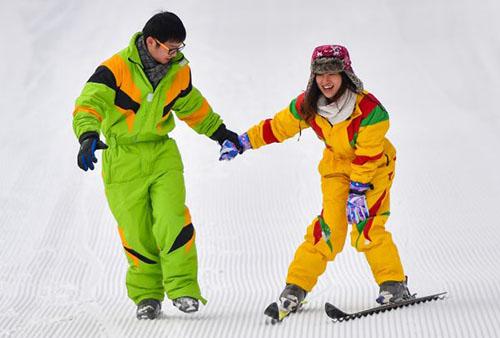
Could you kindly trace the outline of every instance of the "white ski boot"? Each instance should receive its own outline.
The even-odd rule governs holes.
[[[198,300],[188,296],[182,296],[184,297],[180,297],[173,300],[173,305],[179,309],[181,311],[186,313],[190,313],[198,311],[199,305],[199,304]]]

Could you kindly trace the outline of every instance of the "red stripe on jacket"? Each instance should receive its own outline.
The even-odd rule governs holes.
[[[383,156],[383,152],[371,157],[367,156],[356,156],[352,163],[358,165],[362,165],[366,163],[366,162],[373,161],[377,160]]]
[[[295,107],[300,117],[303,117],[302,106],[305,99],[305,93],[301,93],[297,98],[295,103]],[[324,140],[324,135],[320,126],[316,123],[315,118],[312,118],[309,122],[309,124],[314,131],[321,140]]]
[[[302,107],[305,97],[305,93],[301,93],[297,98],[295,103],[295,107],[298,113],[301,117],[303,116]]]
[[[374,108],[379,104],[379,102],[372,94],[368,93],[363,98],[359,103],[359,107],[362,113],[363,118],[369,115]]]
[[[352,121],[347,128],[349,143],[353,140],[355,134],[359,131],[362,120],[368,116],[372,111],[380,102],[371,94],[367,93],[361,100],[358,105],[360,110],[362,114],[354,119]]]
[[[309,123],[311,127],[315,132],[317,135],[321,140],[324,140],[324,135],[321,128],[316,122],[314,118],[312,119],[311,119]]]
[[[369,230],[370,230],[373,223],[373,220],[379,210],[382,203],[386,195],[387,190],[384,190],[383,194],[381,196],[376,202],[370,209],[369,211],[370,217],[368,222],[363,231],[364,237],[370,241],[372,240],[369,236]]]
[[[268,119],[264,121],[263,128],[263,138],[267,145],[268,144],[279,142],[277,138],[275,136],[272,130],[271,123],[272,119]]]
[[[316,221],[314,225],[313,233],[314,239],[314,244],[316,244],[321,240],[322,236],[322,231],[319,219],[316,219]]]

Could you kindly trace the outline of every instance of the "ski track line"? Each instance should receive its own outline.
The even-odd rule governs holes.
[[[34,284],[39,286],[40,289],[46,288],[48,298],[40,300],[45,308],[37,316],[52,318],[58,318],[60,304],[45,306],[54,297],[60,297],[62,291],[67,293],[68,285],[73,291],[66,295],[63,292],[62,304],[68,301],[69,311],[63,311],[69,314],[71,321],[73,312],[82,313],[82,309],[89,311],[83,317],[95,323],[93,325],[83,324],[90,327],[97,326],[103,331],[118,333],[120,329],[103,320],[98,305],[90,305],[93,301],[91,295],[99,275],[103,275],[98,267],[102,266],[85,244],[88,231],[85,230],[85,226],[90,224],[78,224],[87,218],[81,217],[79,223],[73,221],[79,214],[75,206],[76,196],[74,192],[76,188],[70,185],[62,192],[61,196],[45,229],[44,237],[42,241],[43,245],[39,250],[46,254],[42,256],[42,265],[38,271],[43,273],[34,278]],[[43,324],[41,333],[48,329],[51,336],[60,330],[56,327],[47,329]],[[68,324],[65,318],[62,322],[62,327],[73,324]],[[78,324],[75,328],[75,334],[81,331]],[[77,256],[77,265],[71,262],[75,259],[71,256]],[[80,228],[80,231],[71,231],[72,228]],[[72,294],[77,297],[71,299],[67,298]],[[58,325],[61,321],[57,320],[52,322]],[[34,325],[33,330],[41,330]],[[35,262],[34,266],[39,264]]]
[[[4,215],[2,227],[6,245],[2,248],[1,261],[7,264],[7,269],[3,269],[2,278],[7,280],[3,285],[7,288],[2,288],[2,309],[8,309],[7,316],[12,313],[11,321],[2,321],[2,326],[6,325],[9,330],[17,329],[23,325],[24,317],[17,317],[16,314],[21,313],[23,309],[30,308],[40,289],[35,288],[31,285],[33,272],[33,267],[29,268],[29,263],[36,259],[37,253],[32,248],[38,246],[36,242],[43,231],[43,221],[49,214],[52,207],[52,192],[45,192],[40,188],[42,183],[54,184],[54,180],[49,175],[48,180],[44,180],[42,172],[25,163],[21,170],[17,171],[17,178],[12,184],[7,205],[8,212]],[[41,222],[32,222],[37,219]],[[38,211],[35,207],[42,208]]]

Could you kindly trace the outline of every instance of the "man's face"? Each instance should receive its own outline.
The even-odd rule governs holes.
[[[150,54],[156,62],[162,64],[166,64],[173,58],[177,55],[177,52],[181,50],[184,46],[184,42],[170,41],[162,42],[152,37],[148,37],[146,40],[146,45]]]

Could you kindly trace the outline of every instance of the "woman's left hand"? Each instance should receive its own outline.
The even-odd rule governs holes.
[[[369,211],[366,200],[366,191],[373,187],[368,182],[368,184],[357,182],[350,182],[350,188],[347,203],[346,211],[347,215],[348,223],[352,224],[356,224],[364,221],[369,218]]]

